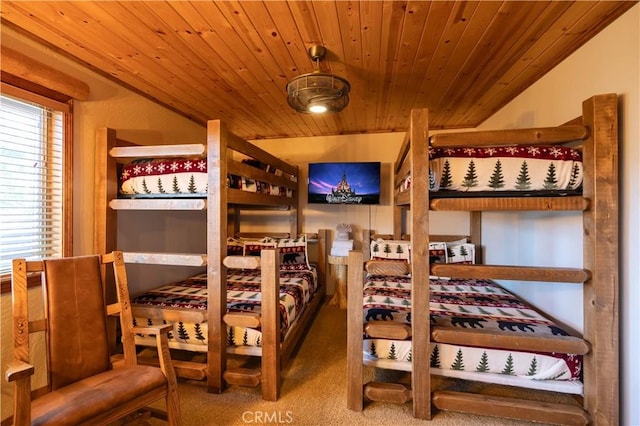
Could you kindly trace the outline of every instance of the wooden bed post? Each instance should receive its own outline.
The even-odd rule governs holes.
[[[93,254],[103,254],[117,250],[117,212],[109,207],[109,201],[116,198],[118,194],[117,167],[117,161],[108,153],[116,146],[117,140],[115,129],[105,128],[97,128],[95,142],[94,197],[94,231]],[[107,321],[110,352],[117,353],[117,320],[113,317],[109,317]],[[116,288],[108,285],[105,290],[106,299],[109,303],[117,301]],[[104,283],[114,283],[114,277],[112,268],[102,268],[104,276]]]
[[[370,260],[370,253],[371,241],[373,234],[373,230],[369,229],[363,229],[362,232],[362,250],[364,262]]]
[[[223,373],[226,367],[226,326],[223,320],[223,316],[226,311],[227,296],[226,291],[226,268],[221,261],[227,256],[226,243],[227,221],[228,217],[227,206],[227,191],[221,189],[226,188],[227,162],[225,157],[227,150],[226,132],[219,120],[209,120],[207,130],[207,163],[208,170],[207,219],[207,280],[208,302],[207,316],[208,328],[207,377],[207,388],[210,393],[221,393],[225,387]]]
[[[410,133],[412,182],[410,189],[411,213],[412,254],[411,271],[412,276],[411,285],[412,368],[413,412],[414,417],[421,419],[431,419],[431,406],[430,363],[429,356],[430,352],[429,283],[430,270],[429,265],[429,189],[428,138],[428,110],[422,109],[411,111]],[[413,200],[422,200],[419,204]]]
[[[294,194],[293,206],[290,219],[290,233],[292,238],[299,236],[302,232],[302,224],[303,220],[302,213],[302,209],[299,208],[299,201],[300,187],[302,186],[302,182],[298,181],[297,189]],[[296,165],[296,176],[299,176],[299,169]]]
[[[240,216],[241,212],[239,207],[231,206],[227,206],[227,237],[236,237],[240,231],[239,222],[240,224]]]
[[[393,238],[396,240],[402,240],[402,228],[403,214],[406,210],[399,206],[394,204],[393,209]]]
[[[318,269],[318,278],[319,282],[326,288],[326,283],[327,265],[326,267],[327,259],[327,247],[329,236],[329,229],[319,229],[318,232],[318,240],[317,249],[318,263],[317,261]]]
[[[348,306],[347,325],[347,406],[349,410],[359,411],[363,411],[363,305],[363,253],[359,251],[350,251],[348,257],[348,281],[351,285],[347,286],[347,302]]]
[[[262,381],[262,396],[265,401],[277,401],[280,392],[282,363],[281,358],[280,308],[279,293],[280,275],[279,256],[276,249],[262,249],[261,254],[261,287],[262,299],[261,303],[262,329],[262,355],[261,359]]]
[[[100,128],[96,130],[95,149],[95,180],[94,184],[95,192],[94,203],[95,207],[94,218],[94,237],[93,252],[96,254],[102,254],[113,251],[117,248],[117,212],[110,208],[108,204],[110,200],[117,198],[118,192],[118,181],[109,178],[117,175],[113,173],[108,172],[113,171],[117,168],[116,161],[109,153],[112,148],[116,146],[116,133],[114,129],[104,128]]]
[[[482,244],[482,231],[481,227],[482,223],[482,211],[470,211],[469,214],[470,224],[469,228],[470,242],[475,245],[475,264],[483,264],[483,256],[481,242]]]
[[[590,413],[594,424],[619,424],[619,364],[618,277],[619,273],[618,256],[618,159],[617,94],[604,94],[583,101],[583,124],[589,128],[590,134],[584,143],[583,157],[584,169],[584,196],[591,201],[589,208],[584,212],[584,268],[591,272],[591,278],[584,283],[584,338],[592,344],[591,352],[584,357],[584,408]]]

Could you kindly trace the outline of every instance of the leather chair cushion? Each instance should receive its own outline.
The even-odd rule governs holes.
[[[32,402],[32,425],[54,424],[59,425],[74,425],[84,423],[107,411],[115,411],[124,404],[138,397],[154,390],[161,392],[166,386],[166,378],[159,368],[150,366],[138,365],[131,367],[125,366],[116,368],[82,380],[46,394]]]
[[[53,390],[61,388],[79,380],[110,369],[105,312],[106,308],[103,293],[99,256],[81,256],[83,257],[52,259],[45,261],[45,271],[48,289],[49,329],[50,382]]]

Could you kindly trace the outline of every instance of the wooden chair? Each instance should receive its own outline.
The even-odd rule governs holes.
[[[10,364],[6,373],[7,380],[14,383],[14,407],[13,422],[17,425],[102,425],[116,422],[139,421],[142,415],[165,418],[171,426],[181,424],[176,378],[169,354],[167,334],[171,326],[155,327],[133,327],[125,267],[121,251],[104,255],[85,256],[37,261],[14,260],[12,274],[13,331],[15,360]],[[156,335],[161,368],[137,364],[134,340],[134,333]],[[123,361],[116,366],[111,363],[107,333],[107,315],[119,316],[122,335]],[[118,302],[107,306],[105,300],[104,271],[102,265],[113,264]],[[43,310],[44,317],[33,320],[37,313],[35,309],[29,310],[29,303],[35,308],[37,297],[27,291],[27,279],[37,278],[41,274]],[[166,412],[156,409],[140,410],[161,399],[166,401]],[[32,382],[47,383],[38,389],[32,390]],[[45,367],[47,373],[39,374],[33,365]],[[30,333],[44,332],[44,337],[35,335],[30,343]],[[46,360],[37,358],[46,351]]]

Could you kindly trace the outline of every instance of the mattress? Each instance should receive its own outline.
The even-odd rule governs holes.
[[[579,194],[582,186],[583,174],[582,156],[580,150],[564,146],[552,146],[531,145],[525,146],[429,148],[429,187],[433,197],[458,196],[508,196],[541,195],[547,196]],[[397,189],[401,192],[406,191],[411,185],[411,176],[407,176]]]
[[[207,158],[147,158],[134,160],[124,165],[120,173],[119,192],[122,196],[133,197],[206,197],[208,184],[207,165]],[[270,183],[235,175],[228,174],[227,179],[227,187],[251,192],[284,197],[293,197],[292,189]],[[276,176],[281,175],[278,170],[271,171]],[[255,165],[252,161],[246,164]]]
[[[201,352],[207,351],[207,321],[192,322],[179,319],[181,314],[186,318],[194,317],[186,314],[195,312],[206,313],[207,307],[207,283],[206,274],[200,274],[175,283],[170,284],[151,290],[132,299],[134,323],[150,325],[168,323],[167,318],[179,318],[173,322],[174,330],[169,335],[169,348]],[[316,270],[314,266],[308,270],[280,271],[280,328],[282,341],[286,338],[288,331],[295,325],[318,288]],[[229,270],[227,281],[227,311],[259,313],[261,308],[260,277],[260,270]],[[261,330],[239,327],[227,327],[227,346],[234,352],[259,355],[261,344]],[[136,344],[155,347],[155,341],[153,337],[136,336]],[[152,312],[152,315],[139,316],[141,311]]]
[[[431,373],[459,378],[580,394],[583,390],[580,381],[582,369],[582,357],[578,355],[551,353],[536,353],[435,343],[431,342],[430,351]],[[457,328],[487,330],[525,335],[567,335],[566,331],[523,301],[496,283],[488,280],[452,279],[431,277],[430,282],[430,320],[432,325]],[[365,321],[396,321],[411,324],[411,278],[407,276],[394,277],[378,275],[369,275],[365,283],[363,301]],[[398,370],[411,371],[412,346],[409,340],[370,339],[365,333],[363,347],[363,356],[367,365]]]

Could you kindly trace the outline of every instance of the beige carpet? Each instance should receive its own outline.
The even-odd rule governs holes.
[[[512,425],[531,424],[508,420],[446,412],[435,412],[431,422],[418,420],[412,417],[411,406],[381,403],[368,403],[363,412],[354,412],[346,409],[346,312],[336,307],[323,305],[309,332],[290,365],[285,371],[280,400],[276,402],[266,402],[262,400],[259,388],[230,387],[221,394],[208,394],[204,382],[180,380],[179,388],[184,426],[285,424],[316,426],[333,425],[378,425],[383,426],[418,425]],[[163,424],[154,420],[151,424]]]

